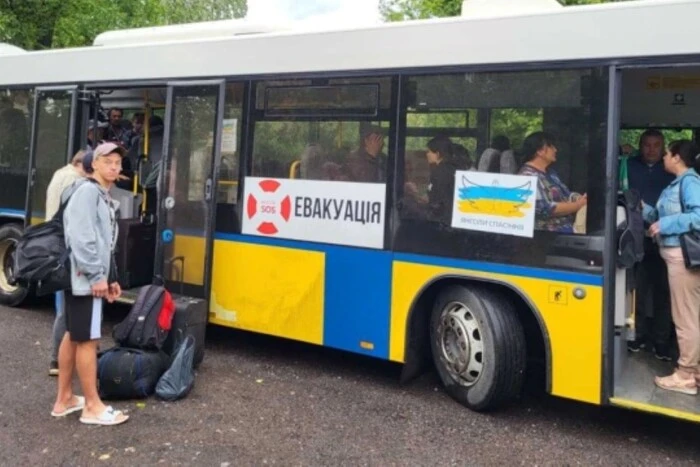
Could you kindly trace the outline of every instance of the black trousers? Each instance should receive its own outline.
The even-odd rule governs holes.
[[[659,252],[658,246],[649,238],[644,238],[645,256],[642,262],[637,265],[635,271],[636,293],[636,318],[635,329],[637,341],[648,343],[655,345],[668,346],[672,344],[673,323],[672,319],[667,267]]]

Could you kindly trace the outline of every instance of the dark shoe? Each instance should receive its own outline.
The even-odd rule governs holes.
[[[644,342],[637,340],[633,341],[629,341],[627,345],[628,351],[636,353],[640,351],[641,350],[646,348],[646,344]]]
[[[58,376],[59,372],[58,365],[58,363],[54,361],[53,360],[50,364],[49,375],[52,376]]]
[[[655,358],[662,361],[669,361],[669,362],[673,360],[673,357],[668,349],[668,347],[664,345],[656,345],[655,348]]]

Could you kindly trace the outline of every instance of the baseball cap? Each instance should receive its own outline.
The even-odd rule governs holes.
[[[86,173],[89,174],[93,173],[92,163],[95,158],[108,155],[112,153],[116,153],[123,157],[125,156],[126,150],[122,147],[112,142],[102,142],[93,150],[88,149],[83,158],[83,168]]]
[[[123,157],[125,156],[126,150],[121,146],[113,142],[102,142],[97,145],[93,152],[93,158],[97,158],[108,155],[112,153],[116,153]]]

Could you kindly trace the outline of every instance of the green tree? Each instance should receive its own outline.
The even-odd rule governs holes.
[[[396,21],[440,17],[459,16],[461,12],[462,0],[380,0],[380,11],[385,20],[390,21]],[[624,0],[557,0],[564,5],[575,5],[604,3],[612,1],[626,1]]]
[[[44,49],[55,47],[69,47],[89,45],[99,33],[110,30],[233,18],[244,16],[247,10],[246,0],[47,0],[0,0],[0,41],[10,43],[29,50]]]

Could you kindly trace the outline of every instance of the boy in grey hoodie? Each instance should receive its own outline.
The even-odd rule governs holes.
[[[121,295],[121,289],[115,278],[116,272],[113,266],[113,252],[117,236],[116,207],[109,195],[109,190],[119,176],[124,149],[113,143],[103,143],[95,148],[92,159],[93,174],[91,178],[75,185],[73,190],[66,190],[65,197],[71,196],[64,213],[64,226],[66,246],[70,249],[71,279],[72,291],[65,293],[65,307],[67,330],[59,349],[59,360],[58,393],[51,416],[59,417],[82,410],[80,421],[85,424],[114,425],[125,422],[129,417],[103,403],[97,392],[97,347],[101,334],[102,308],[104,298],[112,302]],[[77,371],[84,396],[73,395],[71,384],[74,367]]]

